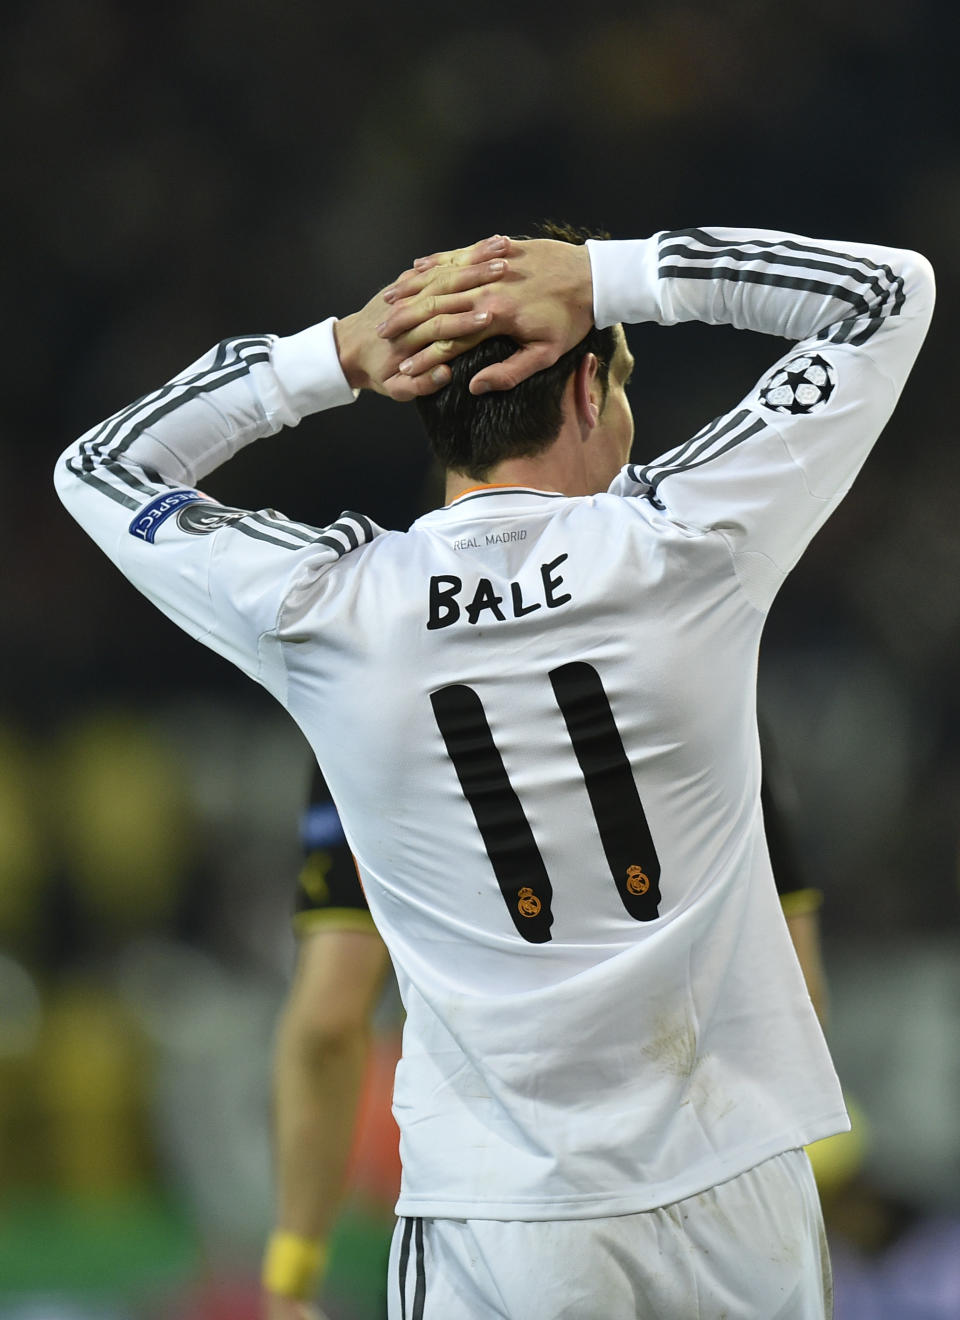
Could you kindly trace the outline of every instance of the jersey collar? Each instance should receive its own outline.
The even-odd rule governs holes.
[[[413,525],[428,525],[478,517],[488,517],[517,512],[529,512],[533,508],[540,507],[543,500],[565,500],[569,498],[561,493],[544,491],[520,486],[483,486],[469,489],[448,504],[436,508],[418,518]]]
[[[470,501],[487,498],[500,498],[519,495],[525,497],[537,497],[549,499],[563,499],[567,497],[560,493],[519,486],[492,484],[473,487],[465,491],[444,507],[453,508]]]

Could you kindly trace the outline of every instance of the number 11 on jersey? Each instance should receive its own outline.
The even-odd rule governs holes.
[[[430,695],[436,720],[465,797],[470,805],[505,902],[518,933],[530,943],[543,943],[551,940],[553,890],[537,843],[492,735],[480,697],[472,688],[460,684],[447,686]],[[658,917],[660,865],[639,794],[600,676],[590,664],[574,661],[548,673],[585,784],[613,881],[625,910],[634,920],[649,921]]]

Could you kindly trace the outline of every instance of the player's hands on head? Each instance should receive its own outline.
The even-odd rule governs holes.
[[[509,389],[552,364],[586,335],[593,324],[592,277],[587,247],[553,240],[502,240],[505,267],[496,280],[479,282],[468,290],[461,284],[453,296],[448,287],[474,269],[480,244],[419,258],[384,295],[393,310],[379,329],[380,336],[417,350],[399,364],[399,374],[413,382],[438,369],[438,365],[491,335],[509,335],[521,345],[510,358],[486,368],[471,379],[470,389],[473,394]],[[466,317],[487,314],[470,339]],[[456,328],[463,327],[466,338],[455,339]],[[459,300],[455,308],[445,300],[452,296]]]
[[[335,323],[334,332],[340,362],[351,388],[369,388],[401,402],[435,392],[450,381],[449,361],[487,336],[492,313],[477,304],[479,290],[503,277],[507,266],[503,256],[510,241],[495,235],[458,252],[459,260],[448,262],[425,280],[414,268],[404,272],[394,284],[379,292],[358,312]],[[405,327],[386,335],[380,333],[393,314],[396,291],[409,278],[421,287],[414,307],[406,309]],[[416,354],[416,367],[409,365]]]

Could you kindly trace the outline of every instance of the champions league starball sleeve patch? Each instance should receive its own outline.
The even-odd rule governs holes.
[[[194,535],[208,535],[229,524],[236,522],[246,516],[246,510],[220,505],[204,499],[203,503],[186,504],[177,514],[177,524],[180,529]]]
[[[804,354],[791,359],[771,375],[760,388],[760,402],[767,408],[775,412],[806,416],[826,404],[836,387],[836,371],[830,362],[818,354]]]

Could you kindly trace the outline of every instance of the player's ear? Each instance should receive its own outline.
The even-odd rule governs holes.
[[[602,390],[598,376],[599,363],[596,355],[588,352],[579,363],[574,376],[574,400],[579,420],[591,430],[597,425],[602,407]]]

